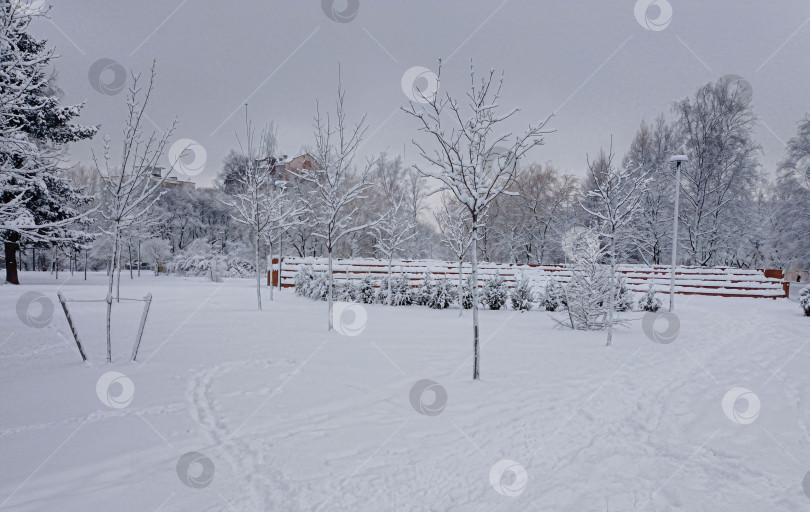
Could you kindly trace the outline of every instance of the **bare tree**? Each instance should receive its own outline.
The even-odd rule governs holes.
[[[154,88],[157,67],[153,61],[147,84],[142,89],[141,74],[133,75],[127,99],[128,114],[123,132],[123,144],[121,160],[117,167],[112,164],[110,139],[105,137],[102,163],[93,152],[94,165],[102,180],[102,217],[106,222],[105,233],[112,239],[112,250],[110,256],[107,302],[107,360],[111,363],[111,319],[113,287],[117,273],[118,291],[115,296],[120,300],[120,263],[122,238],[126,230],[148,213],[160,196],[162,183],[172,171],[161,177],[155,177],[154,171],[163,155],[176,123],[159,136],[153,132],[146,137],[142,125],[145,112]]]
[[[438,225],[442,240],[453,254],[458,262],[458,288],[459,316],[463,316],[463,277],[462,273],[464,256],[468,251],[472,240],[468,211],[462,205],[449,203],[448,199],[445,194],[442,198],[441,208],[434,215]]]
[[[314,122],[315,132],[314,156],[318,164],[317,169],[302,169],[293,173],[309,185],[309,190],[302,199],[314,228],[312,235],[322,240],[328,257],[328,330],[333,330],[333,298],[334,278],[332,270],[334,249],[340,240],[354,233],[367,229],[377,223],[379,219],[360,221],[356,218],[362,200],[366,197],[365,193],[372,185],[370,173],[373,162],[367,161],[358,174],[353,168],[357,151],[365,132],[365,116],[352,128],[347,126],[344,105],[344,92],[339,80],[336,110],[334,118],[328,113],[323,117],[318,106]]]
[[[387,291],[387,305],[392,305],[392,270],[393,258],[402,251],[406,243],[414,237],[413,224],[406,210],[402,197],[396,199],[392,198],[390,207],[374,228],[375,236],[375,242],[374,247],[384,255],[388,262]]]
[[[473,285],[473,380],[480,377],[477,266],[477,242],[479,225],[488,206],[501,194],[509,191],[518,173],[518,161],[534,146],[542,144],[548,118],[537,124],[529,126],[522,134],[514,136],[510,133],[498,133],[504,123],[520,110],[516,108],[501,113],[499,104],[503,78],[495,79],[495,72],[491,71],[478,81],[471,63],[470,76],[470,88],[464,101],[465,105],[448,94],[426,97],[423,109],[411,103],[402,109],[419,121],[421,130],[433,141],[433,149],[429,150],[426,144],[413,141],[426,165],[415,167],[424,175],[438,180],[441,184],[438,190],[448,190],[468,209],[471,219],[471,261]],[[437,79],[440,84],[441,68],[440,61]],[[451,127],[446,126],[447,118],[451,119]]]
[[[267,128],[262,132],[258,149],[254,145],[255,134],[246,112],[246,136],[245,147],[240,143],[244,158],[244,166],[239,175],[234,178],[232,201],[222,201],[233,209],[232,218],[237,222],[249,228],[254,246],[254,258],[257,304],[258,310],[262,311],[261,288],[262,276],[261,263],[264,259],[260,256],[262,243],[268,237],[273,229],[286,227],[289,220],[302,213],[303,209],[289,200],[284,183],[277,180],[274,172],[282,159],[275,156],[275,137]]]
[[[613,162],[612,140],[608,154],[601,152],[595,161],[588,160],[588,177],[592,187],[587,193],[586,199],[591,200],[582,203],[583,209],[596,219],[601,228],[601,236],[607,239],[609,244],[610,264],[607,330],[607,347],[612,345],[614,318],[614,304],[616,293],[616,258],[618,242],[623,230],[630,222],[638,210],[645,189],[651,178],[651,169],[639,167],[632,163],[618,168]]]

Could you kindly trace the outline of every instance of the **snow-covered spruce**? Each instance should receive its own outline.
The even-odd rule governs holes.
[[[546,311],[552,312],[566,308],[565,295],[564,290],[558,280],[554,278],[549,278],[546,283],[545,292],[542,297],[542,305]]]
[[[312,266],[308,265],[302,265],[296,273],[294,277],[294,289],[296,294],[301,296],[308,297],[310,288],[314,277]]]
[[[804,288],[800,294],[799,301],[800,306],[804,312],[805,316],[810,316],[810,286]]]
[[[655,294],[655,289],[653,284],[650,284],[647,291],[645,293],[638,301],[638,306],[641,311],[650,312],[657,312],[661,308],[662,304],[661,299],[657,298]]]
[[[377,296],[377,292],[375,287],[376,283],[369,273],[356,285],[355,300],[358,302],[367,304],[371,304],[375,303]]]
[[[531,282],[525,276],[521,275],[511,293],[510,298],[513,310],[528,311],[534,308],[535,296]]]
[[[486,281],[482,287],[481,300],[481,304],[492,310],[499,310],[505,306],[508,296],[508,288],[502,276],[496,275],[495,277]]]
[[[614,309],[619,312],[623,312],[631,310],[633,305],[633,294],[627,286],[626,279],[623,275],[618,275],[616,278],[614,304]]]

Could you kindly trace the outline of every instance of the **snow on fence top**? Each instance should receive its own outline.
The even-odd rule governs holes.
[[[676,268],[676,293],[687,294],[732,297],[786,297],[786,292],[781,278],[767,277],[762,269],[742,269],[726,267],[696,267],[682,266]],[[536,287],[544,288],[548,280],[553,278],[565,284],[570,277],[570,271],[566,265],[511,264],[480,262],[479,267],[479,280],[484,281],[499,274],[509,287],[513,287],[517,279],[522,275],[531,280]],[[435,260],[395,260],[392,264],[392,271],[395,276],[404,276],[410,280],[413,286],[419,285],[428,271],[437,279],[448,279],[454,284],[458,284],[459,272],[459,262]],[[618,271],[625,276],[629,290],[643,293],[651,283],[656,290],[662,292],[669,291],[670,271],[668,266],[630,265],[618,265]],[[388,274],[388,262],[383,260],[359,258],[333,260],[333,273],[336,281],[348,281],[361,280],[367,275],[383,280]],[[281,287],[294,287],[294,276],[302,266],[309,265],[316,271],[327,271],[327,258],[306,257],[302,258],[283,258],[281,265]],[[272,273],[268,269],[268,283],[278,284],[278,260],[274,259]],[[462,265],[462,278],[466,278],[471,272],[470,263]]]

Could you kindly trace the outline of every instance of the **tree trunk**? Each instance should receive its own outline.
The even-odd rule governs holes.
[[[58,271],[59,273],[58,262],[58,250],[56,245],[54,243],[53,248],[53,257],[52,255],[53,263],[53,267],[55,275],[55,279],[58,280],[59,276]]]
[[[480,377],[479,342],[479,325],[478,302],[478,280],[477,257],[477,215],[473,213],[472,220],[471,266],[472,278],[472,302],[473,324],[474,357],[473,380],[478,380]]]
[[[86,282],[87,278],[87,267],[88,255],[88,251],[86,247],[85,251],[84,268],[84,279]]]
[[[463,316],[463,279],[462,275],[463,265],[463,255],[459,260],[458,280],[459,284],[458,285],[458,293],[459,313],[459,317]]]
[[[113,249],[110,261],[110,271],[108,275],[108,293],[106,299],[107,304],[106,319],[107,358],[107,362],[111,363],[111,321],[112,299],[112,295],[115,276],[115,264],[117,259],[118,243],[118,231],[117,227],[114,234]]]
[[[327,297],[328,305],[328,331],[333,331],[333,300],[332,296],[333,284],[333,266],[332,251],[331,246],[328,250],[328,293]]]
[[[120,289],[121,267],[121,261],[122,249],[120,246],[120,240],[118,246],[117,252],[118,252],[116,264],[116,268],[113,273],[115,276],[117,273],[116,280],[116,302],[120,302]]]
[[[392,305],[392,269],[393,251],[389,257],[388,273],[387,292],[387,305],[390,306]]]
[[[269,242],[268,251],[269,249],[270,275],[269,298],[270,302],[274,300],[274,288],[272,284],[273,260],[273,253],[272,238]]]
[[[613,329],[614,307],[616,279],[615,280],[616,266],[616,256],[615,249],[616,245],[615,240],[616,233],[615,228],[611,234],[611,260],[610,283],[610,295],[608,301],[608,330],[606,346],[610,347],[612,345]]]
[[[262,309],[261,296],[261,275],[259,255],[259,250],[260,236],[258,230],[256,230],[255,243],[255,265],[256,287],[257,300],[258,310],[261,311]]]
[[[128,243],[128,247],[129,265],[130,276],[131,280],[134,279],[133,269],[132,267],[133,263],[132,254],[132,250],[131,243]]]
[[[20,236],[17,232],[10,232],[8,235],[8,239],[4,244],[4,251],[6,274],[6,281],[10,284],[19,284],[18,271],[16,257],[16,252]]]
[[[282,268],[283,250],[283,235],[284,231],[282,231],[279,237],[279,249],[278,280],[278,290],[281,291],[281,272]]]
[[[137,248],[137,258],[138,266],[137,273],[138,277],[141,277],[141,241],[139,238]]]

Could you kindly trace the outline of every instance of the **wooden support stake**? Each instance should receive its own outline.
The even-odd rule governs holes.
[[[85,353],[83,351],[80,341],[79,335],[74,325],[67,306],[66,301],[61,293],[62,292],[57,292],[58,298],[60,302],[68,323],[72,333],[76,344],[83,361],[87,360]]]
[[[142,337],[146,321],[152,298],[152,294],[148,293],[144,298],[145,304],[136,338],[131,360],[136,361],[137,354]]]

